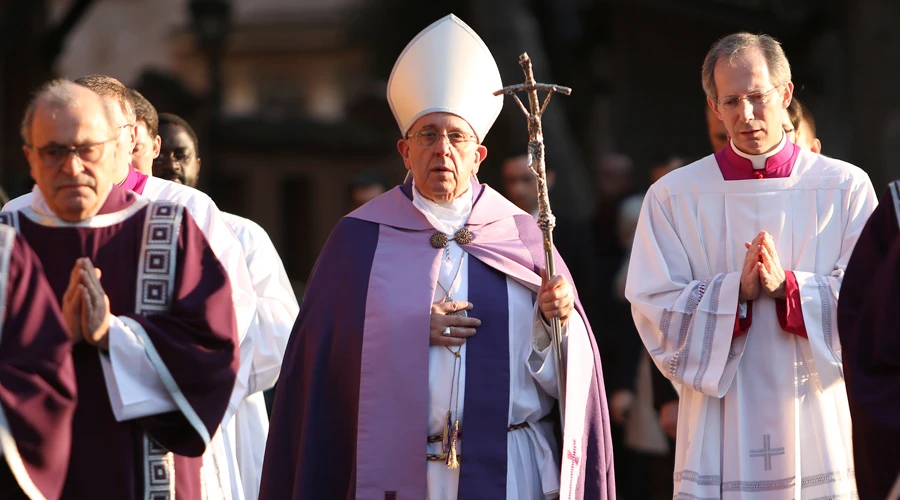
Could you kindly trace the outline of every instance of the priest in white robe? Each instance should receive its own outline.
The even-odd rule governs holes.
[[[638,330],[658,369],[682,387],[678,423],[674,485],[677,498],[756,498],[775,499],[850,498],[856,494],[849,414],[836,313],[843,272],[861,230],[877,202],[868,176],[855,166],[803,150],[786,140],[781,124],[782,113],[792,98],[790,67],[779,44],[769,36],[740,33],[723,38],[712,47],[703,66],[703,83],[710,107],[725,124],[732,141],[722,150],[665,176],[651,187],[644,201],[634,243],[626,289]]]

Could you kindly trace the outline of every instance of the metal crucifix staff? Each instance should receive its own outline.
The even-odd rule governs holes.
[[[494,95],[509,94],[513,97],[527,118],[529,136],[528,149],[528,167],[537,178],[538,187],[539,217],[537,222],[543,234],[546,274],[548,280],[555,275],[555,265],[552,233],[556,222],[550,206],[547,184],[542,126],[542,116],[553,94],[557,92],[566,95],[572,94],[570,88],[554,85],[536,83],[533,74],[531,59],[526,52],[519,56],[519,62],[525,75],[525,83],[508,86],[495,92]],[[551,321],[554,348],[557,358],[557,375],[561,421],[560,425],[565,427],[565,404],[566,366],[562,346],[562,328],[560,318],[555,316]],[[528,93],[529,107],[527,110],[517,94],[520,90]],[[543,104],[539,101],[538,90],[547,91]]]

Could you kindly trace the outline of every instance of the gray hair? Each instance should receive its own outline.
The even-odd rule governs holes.
[[[84,105],[83,101],[79,99],[78,93],[88,89],[66,79],[56,79],[43,84],[33,95],[27,106],[20,128],[20,133],[25,144],[31,145],[31,129],[36,110],[39,104],[65,109],[74,109]],[[115,114],[114,109],[110,103],[101,98],[106,124],[110,132],[114,127],[114,120]]]
[[[119,104],[125,118],[130,125],[136,123],[136,112],[132,96],[128,89],[122,82],[115,78],[110,76],[98,74],[93,74],[80,77],[73,82],[85,87],[93,91],[102,97],[115,99]]]
[[[715,43],[706,55],[702,68],[702,85],[707,97],[715,102],[717,98],[714,71],[717,62],[723,58],[728,64],[733,64],[737,57],[749,50],[758,49],[762,52],[766,61],[771,81],[774,85],[782,85],[791,81],[791,72],[790,65],[780,43],[769,35],[762,34],[756,35],[744,32],[726,36]]]

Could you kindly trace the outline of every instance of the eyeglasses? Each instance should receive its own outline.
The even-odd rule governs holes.
[[[458,149],[467,143],[475,141],[475,137],[469,134],[459,131],[450,131],[445,134],[432,130],[423,130],[409,136],[409,138],[415,138],[418,146],[425,148],[434,146],[439,139],[447,138],[451,146]]]
[[[67,161],[69,156],[73,154],[79,158],[83,164],[94,164],[100,161],[104,157],[105,147],[108,143],[118,140],[118,137],[114,137],[101,142],[66,147],[57,145],[53,145],[36,148],[30,145],[25,145],[38,153],[39,160],[46,166],[51,168],[60,166]]]
[[[166,153],[162,152],[153,160],[153,164],[161,165],[169,161],[173,163],[182,164],[187,162],[194,158],[194,156],[183,151],[174,151]]]
[[[764,106],[768,103],[773,92],[774,92],[782,86],[778,85],[765,92],[756,92],[748,94],[744,96],[730,96],[716,102],[726,110],[733,110],[737,108],[742,100],[746,100],[753,106]]]

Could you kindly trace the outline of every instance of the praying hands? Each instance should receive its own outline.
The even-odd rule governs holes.
[[[70,276],[70,282],[63,296],[62,303],[62,310],[73,344],[85,339],[89,343],[102,349],[108,349],[108,334],[110,322],[110,306],[108,297],[105,293],[99,280],[102,274],[100,269],[94,268],[89,258],[84,257],[76,260]]]
[[[752,242],[744,242],[747,249],[741,278],[739,300],[743,302],[754,300],[761,291],[772,298],[781,299],[785,298],[785,272],[780,262],[772,235],[766,231],[761,231]]]

